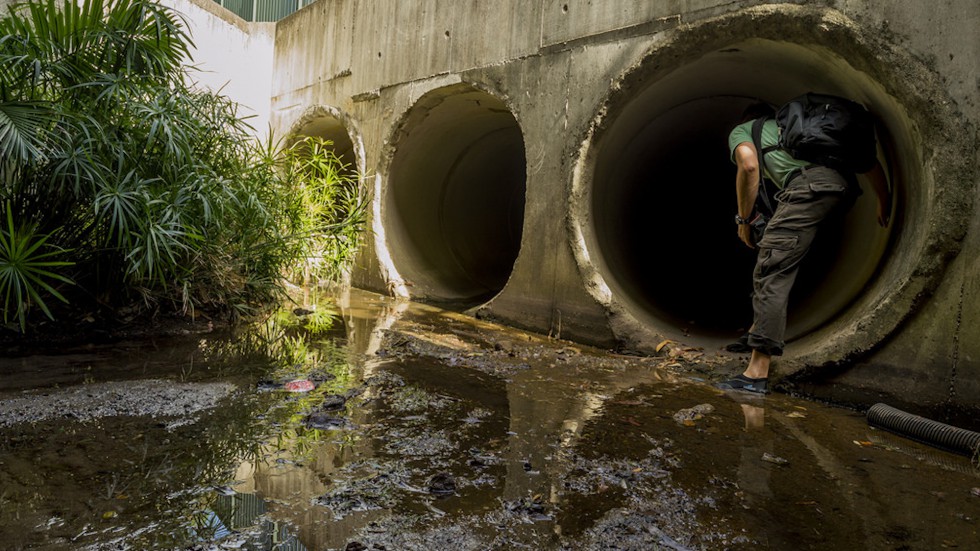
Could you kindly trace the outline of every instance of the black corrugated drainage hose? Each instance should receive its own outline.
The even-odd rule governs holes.
[[[904,437],[945,450],[975,458],[980,452],[980,433],[949,425],[900,410],[882,403],[877,403],[870,408],[867,413],[867,418],[869,425],[880,428]]]

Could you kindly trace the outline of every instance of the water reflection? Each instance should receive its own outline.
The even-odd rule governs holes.
[[[257,462],[242,462],[236,473],[235,492],[263,496],[271,516],[296,526],[300,539],[312,548],[341,548],[366,525],[391,514],[404,515],[430,514],[434,516],[476,514],[501,503],[519,518],[510,537],[551,541],[563,531],[555,517],[565,493],[561,482],[576,465],[572,452],[585,425],[602,413],[603,402],[639,384],[681,382],[664,371],[621,367],[590,369],[557,365],[568,357],[581,353],[570,347],[556,354],[553,365],[532,367],[524,361],[496,372],[459,366],[460,358],[476,359],[482,348],[461,324],[455,331],[426,331],[439,311],[401,301],[351,299],[347,294],[337,301],[347,331],[346,354],[352,380],[369,381],[384,374],[381,382],[364,385],[357,407],[347,412],[358,431],[333,433],[303,454],[304,446],[280,438]],[[423,346],[445,348],[447,363],[391,356],[383,351],[388,333],[411,310],[411,319],[404,323],[398,335],[419,340]],[[450,473],[460,486],[452,500],[439,499],[426,491],[426,482],[441,472]],[[314,396],[305,399],[307,409],[316,409]],[[499,530],[488,520],[484,529],[488,533]]]
[[[343,549],[354,542],[394,549],[616,549],[895,548],[924,549],[975,541],[980,499],[970,493],[980,482],[969,462],[906,444],[906,450],[887,442],[855,414],[781,396],[747,399],[721,393],[650,358],[620,357],[499,327],[425,306],[353,291],[321,304],[299,304],[247,332],[193,336],[160,352],[171,365],[161,371],[190,386],[234,382],[236,390],[215,407],[175,419],[116,416],[82,422],[57,418],[0,428],[0,537],[17,549]],[[91,380],[109,384],[138,355],[141,366],[157,362],[149,347],[120,346],[92,352]],[[311,381],[312,390],[289,393],[286,382]],[[25,398],[8,392],[0,403]]]

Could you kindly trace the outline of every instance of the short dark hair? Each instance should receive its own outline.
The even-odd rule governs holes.
[[[760,100],[752,103],[746,107],[741,116],[740,123],[747,122],[762,117],[771,117],[775,115],[775,109],[769,104]]]

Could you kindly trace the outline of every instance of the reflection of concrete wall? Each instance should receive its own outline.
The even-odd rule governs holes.
[[[199,70],[192,73],[192,77],[207,88],[221,93],[242,105],[241,116],[254,116],[248,123],[254,127],[258,137],[263,138],[267,135],[269,120],[269,96],[271,91],[273,48],[275,23],[248,23],[210,0],[162,0],[162,4],[170,6],[185,16],[195,47],[192,53],[193,63]]]
[[[600,370],[570,373],[554,365],[546,376],[542,376],[543,365],[513,374],[507,382],[508,417],[510,421],[510,433],[507,456],[507,476],[502,499],[513,500],[538,494],[557,502],[561,490],[555,484],[567,474],[560,471],[569,467],[567,462],[556,460],[556,454],[573,450],[584,427],[597,416],[602,415],[604,403],[612,397],[621,397],[624,390],[644,385],[674,381],[673,376],[667,372],[649,369]],[[534,473],[541,471],[540,475],[526,473],[526,461]],[[589,391],[582,390],[583,379],[588,381]]]
[[[322,506],[315,504],[316,498],[323,496],[331,489],[335,471],[356,459],[373,456],[370,438],[348,446],[326,445],[324,441],[312,442],[315,452],[306,462],[281,464],[267,459],[254,464],[245,460],[240,464],[234,478],[243,482],[235,486],[236,497],[245,494],[255,494],[260,497],[271,515],[269,519],[278,522],[285,521],[311,549],[323,549],[344,540],[377,516],[371,513],[360,513],[327,523],[323,522],[324,515],[330,515]],[[264,523],[265,530],[270,527]]]
[[[374,195],[371,217],[374,239],[367,242],[354,277],[358,286],[426,299],[428,274],[444,271],[443,265],[422,265],[416,255],[395,254],[402,235],[385,235],[386,223],[412,221],[389,200],[401,150],[418,157],[455,147],[468,154],[469,144],[439,144],[439,132],[412,133],[428,120],[452,121],[455,114],[471,116],[477,129],[503,106],[517,123],[524,152],[526,185],[501,187],[526,191],[519,251],[500,292],[474,308],[514,325],[599,344],[650,350],[666,336],[716,348],[719,334],[700,333],[685,312],[665,310],[645,276],[673,272],[685,299],[702,302],[703,312],[744,309],[709,287],[687,283],[729,277],[733,267],[723,260],[731,241],[731,166],[723,147],[727,126],[750,96],[778,102],[811,88],[862,99],[880,119],[883,154],[892,170],[898,200],[892,229],[883,233],[869,223],[851,233],[839,258],[832,249],[820,259],[832,266],[807,285],[803,304],[790,319],[798,327],[777,371],[782,374],[857,365],[837,381],[852,386],[916,396],[919,401],[980,403],[980,342],[964,330],[980,322],[980,283],[970,275],[980,270],[980,218],[973,214],[977,192],[975,127],[980,120],[975,71],[980,51],[975,35],[980,5],[970,0],[874,3],[853,0],[795,3],[713,0],[603,2],[480,0],[333,0],[314,3],[276,24],[270,118],[280,134],[306,123],[310,111],[324,108],[347,127]],[[703,178],[668,177],[673,187],[690,190],[683,207],[661,205],[639,175],[662,173],[669,161],[650,167],[648,151],[676,147],[660,158],[671,160],[688,154],[673,141],[703,135],[721,151],[703,165],[696,156],[684,158]],[[426,227],[428,233],[458,238],[468,227],[445,219]],[[681,114],[698,130],[678,136],[657,126]],[[435,191],[408,205],[442,201],[454,191],[444,184],[410,189]],[[676,247],[671,231],[700,231],[701,244]],[[747,312],[729,317],[726,338],[735,335]],[[609,229],[631,219],[634,232]],[[263,60],[256,81],[266,91]],[[618,185],[619,175],[635,179],[637,185]],[[454,263],[453,251],[435,259]],[[412,277],[399,275],[408,262]]]

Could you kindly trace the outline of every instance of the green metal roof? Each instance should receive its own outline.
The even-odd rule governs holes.
[[[312,3],[317,0],[213,0],[218,4],[246,20],[252,22],[272,22],[277,21],[289,15],[303,7]]]

